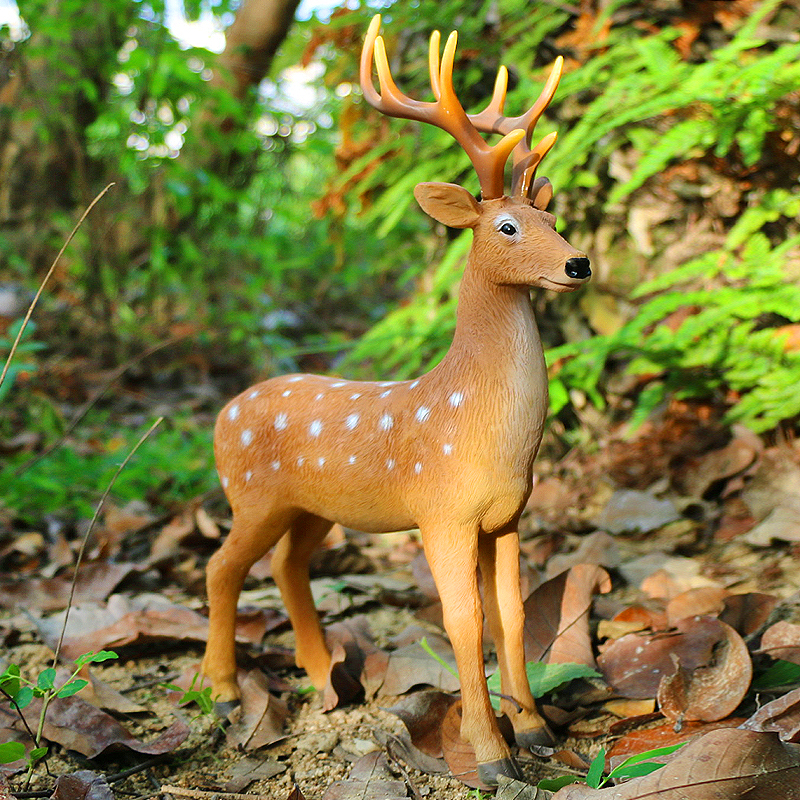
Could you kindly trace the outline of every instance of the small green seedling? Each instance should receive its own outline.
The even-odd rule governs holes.
[[[665,766],[665,764],[648,760],[676,752],[684,743],[657,748],[629,757],[610,772],[607,776],[603,777],[606,755],[606,751],[602,748],[590,765],[587,775],[583,779],[579,776],[567,775],[552,779],[544,779],[537,784],[538,788],[554,792],[563,787],[570,784],[584,782],[590,787],[597,789],[604,787],[612,781],[645,776]]]
[[[104,651],[90,652],[82,655],[74,660],[75,668],[67,680],[56,686],[56,671],[54,667],[49,667],[41,671],[34,682],[23,677],[18,665],[10,664],[0,675],[0,695],[4,696],[19,716],[28,731],[35,746],[27,755],[29,777],[37,763],[47,754],[48,748],[40,745],[47,709],[53,698],[66,698],[74,695],[87,685],[87,680],[75,678],[80,670],[89,663],[98,663],[117,658],[116,652]],[[12,741],[0,744],[0,763],[10,763],[27,757],[24,743]],[[22,712],[35,698],[42,698],[42,704],[38,726],[35,732],[30,729]]]
[[[179,705],[193,703],[197,705],[199,709],[199,715],[215,717],[214,701],[211,694],[212,688],[211,686],[202,687],[202,679],[200,688],[194,688],[200,676],[198,672],[194,674],[189,689],[185,690],[177,685],[167,683],[162,684],[166,689],[183,693],[178,702]]]

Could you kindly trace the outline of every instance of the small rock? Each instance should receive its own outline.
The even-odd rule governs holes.
[[[306,734],[298,738],[295,744],[296,749],[306,751],[312,754],[325,753],[331,752],[336,746],[339,740],[339,736],[337,732],[333,730],[327,730]]]

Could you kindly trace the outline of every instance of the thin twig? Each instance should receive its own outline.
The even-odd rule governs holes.
[[[195,800],[214,800],[221,797],[225,800],[269,800],[268,796],[263,794],[246,794],[221,791],[215,791],[201,790],[169,785],[162,785],[160,792],[162,794],[169,794],[180,797],[192,798]]]
[[[53,273],[62,255],[93,208],[114,184],[112,182],[100,192],[86,209],[66,240],[52,264],[32,301],[24,318],[0,376],[0,386],[2,386],[12,361],[34,309],[46,285]]]
[[[69,614],[73,601],[76,589],[78,573],[89,538],[95,526],[106,500],[119,476],[133,456],[164,418],[163,416],[158,418],[140,438],[119,466],[99,501],[81,544],[77,557],[67,605],[60,635],[55,651],[53,667],[57,666],[60,652],[65,636]]]
[[[64,640],[70,611],[73,603],[79,570],[88,541],[106,500],[118,477],[139,448],[163,420],[160,416],[141,437],[119,466],[101,497],[91,521],[83,538],[76,561],[63,623],[58,642],[55,651],[52,667],[57,668],[60,651]],[[39,748],[48,706],[54,694],[46,693],[42,699],[42,704],[34,744]],[[35,764],[31,763],[29,769],[25,786],[29,786]]]

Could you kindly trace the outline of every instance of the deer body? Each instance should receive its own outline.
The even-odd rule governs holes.
[[[414,193],[427,214],[449,226],[474,229],[474,239],[461,284],[454,340],[445,357],[432,371],[412,381],[371,383],[303,374],[274,378],[250,388],[229,403],[220,414],[215,433],[216,466],[233,510],[232,531],[207,568],[211,627],[202,671],[213,680],[213,692],[222,702],[237,698],[234,631],[237,598],[250,566],[275,545],[271,566],[296,634],[296,659],[319,689],[327,682],[331,661],[309,589],[308,560],[334,522],[370,533],[417,527],[442,601],[445,626],[453,645],[462,686],[462,734],[475,748],[481,779],[493,783],[498,773],[519,775],[489,702],[483,667],[482,632],[484,611],[497,648],[503,691],[517,702],[502,700],[519,744],[529,745],[548,740],[547,726],[538,714],[525,675],[517,523],[531,490],[533,464],[541,439],[548,401],[545,362],[529,295],[530,286],[570,292],[589,278],[588,260],[554,231],[554,220],[525,193],[477,200],[455,184],[419,184]],[[365,49],[371,61],[378,25],[373,22]],[[522,132],[514,130],[502,142],[518,143]],[[379,64],[379,74],[385,95],[389,80]],[[453,61],[446,48],[442,75]],[[483,581],[483,603],[478,588],[478,569]]]

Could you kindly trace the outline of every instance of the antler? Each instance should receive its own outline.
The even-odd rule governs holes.
[[[557,88],[563,69],[563,57],[559,56],[556,60],[547,81],[538,98],[527,112],[517,117],[506,117],[503,113],[508,81],[508,70],[502,65],[498,71],[492,98],[487,107],[482,112],[468,116],[471,123],[479,130],[485,133],[497,133],[508,134],[511,130],[521,129],[525,130],[525,138],[513,152],[512,195],[527,196],[532,186],[536,170],[541,161],[554,144],[557,137],[556,132],[546,135],[532,150],[530,145],[533,131],[541,115],[550,102]]]
[[[439,34],[435,31],[431,38],[429,57],[431,86],[435,99],[434,103],[415,100],[401,93],[392,79],[383,39],[378,33],[381,17],[377,14],[371,22],[363,46],[360,65],[360,80],[363,93],[370,104],[380,111],[390,116],[430,123],[450,133],[466,152],[477,173],[484,199],[500,198],[504,195],[503,178],[504,166],[510,154],[526,135],[525,128],[503,129],[504,136],[495,146],[488,146],[456,97],[452,77],[457,37],[457,32],[451,33],[446,43],[440,66],[439,61]],[[375,89],[372,82],[372,68],[373,54],[380,85],[380,94]],[[499,96],[496,91],[492,104]]]

